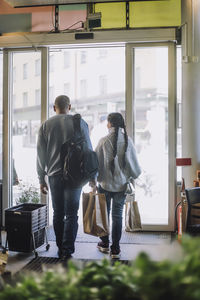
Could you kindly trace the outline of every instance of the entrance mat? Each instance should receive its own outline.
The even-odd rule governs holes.
[[[172,242],[172,237],[171,232],[127,232],[123,229],[122,236],[120,242],[122,244],[150,244],[154,245],[169,244]],[[82,231],[82,228],[80,228],[77,235],[76,242],[77,243],[97,243],[99,240],[99,238],[86,234]],[[48,240],[51,241],[55,241],[55,236],[54,231],[52,226],[50,226],[47,231]]]
[[[38,272],[40,273],[48,269],[52,269],[55,266],[61,265],[62,267],[67,268],[67,263],[65,263],[63,264],[59,258],[49,257],[39,257],[32,259],[29,263],[22,268],[18,274],[22,274],[22,272]],[[97,261],[101,261],[102,260],[98,260],[78,259],[73,259],[74,264],[78,264],[78,266],[83,266],[91,262]],[[117,260],[120,261],[122,263],[127,264],[131,264],[132,262],[133,261],[123,260]],[[116,260],[110,260],[111,264],[114,264]]]

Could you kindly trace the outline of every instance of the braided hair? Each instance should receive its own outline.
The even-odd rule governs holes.
[[[123,167],[125,167],[126,163],[125,158],[125,154],[127,150],[128,144],[128,138],[125,123],[123,117],[120,113],[110,113],[108,116],[107,121],[110,122],[111,126],[115,128],[114,133],[113,152],[113,157],[111,161],[110,166],[112,174],[114,174],[114,170],[115,166],[114,164],[114,160],[117,154],[117,145],[119,128],[123,128],[124,130],[124,137],[125,143],[123,159]]]

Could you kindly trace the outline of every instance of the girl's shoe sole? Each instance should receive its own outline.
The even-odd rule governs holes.
[[[103,248],[99,246],[96,247],[98,248],[100,252],[105,253],[109,253],[109,248]]]
[[[120,259],[121,255],[119,254],[110,254],[112,260],[113,259]]]

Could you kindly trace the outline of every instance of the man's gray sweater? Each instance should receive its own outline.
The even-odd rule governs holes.
[[[74,132],[73,128],[73,124],[72,115],[63,114],[59,114],[52,117],[43,123],[39,129],[37,145],[37,171],[40,183],[43,184],[45,183],[45,175],[51,176],[54,175],[61,174],[60,151],[62,145]],[[92,149],[92,147],[89,136],[88,127],[87,123],[82,119],[81,120],[80,126],[82,134],[85,138],[89,148]]]

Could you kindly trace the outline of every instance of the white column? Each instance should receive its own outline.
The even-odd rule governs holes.
[[[185,178],[186,188],[193,186],[193,182],[196,178],[196,170],[200,168],[200,0],[182,0],[182,54],[183,58],[182,67],[182,134],[182,157],[192,157],[192,166],[185,166],[182,173],[184,178]]]

